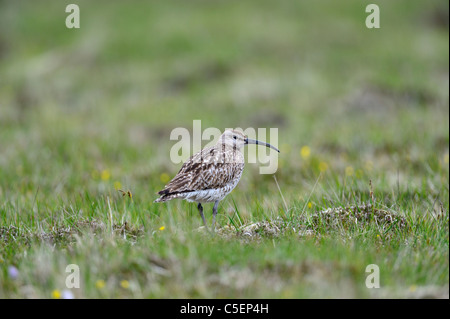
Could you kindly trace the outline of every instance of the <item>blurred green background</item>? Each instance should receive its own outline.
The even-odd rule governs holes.
[[[335,204],[344,206],[367,200],[370,179],[382,206],[400,212],[426,213],[439,204],[448,215],[449,115],[449,1],[377,1],[381,15],[381,29],[368,29],[365,25],[367,1],[354,0],[340,1],[76,1],[80,9],[81,29],[66,29],[66,1],[4,1],[0,2],[0,190],[2,226],[23,224],[32,232],[52,229],[59,215],[73,205],[83,207],[81,217],[90,209],[77,201],[80,194],[88,194],[94,201],[104,195],[117,196],[117,189],[131,190],[141,212],[153,216],[167,215],[172,211],[186,218],[185,210],[197,226],[201,221],[194,208],[181,201],[159,206],[152,204],[157,192],[181,167],[169,161],[170,133],[174,127],[192,128],[193,120],[200,119],[203,127],[278,128],[279,166],[276,176],[288,206],[300,211],[306,207],[319,210]],[[258,164],[248,164],[238,188],[230,196],[248,223],[264,215],[278,216],[284,205],[272,176],[258,174]],[[231,200],[221,203],[219,223],[225,225],[235,206]],[[21,262],[9,246],[3,246],[3,261]],[[148,223],[157,228],[159,219],[149,218]],[[129,222],[139,229],[140,218]],[[93,217],[107,220],[105,213]],[[323,177],[314,188],[321,172]]]
[[[287,184],[301,183],[302,172],[299,149],[306,144],[331,163],[332,168],[341,169],[348,165],[362,167],[369,159],[375,168],[396,172],[413,167],[415,171],[427,168],[420,164],[427,160],[434,169],[448,152],[448,1],[380,1],[381,29],[365,28],[365,2],[357,1],[280,1],[275,4],[270,1],[247,2],[229,1],[107,2],[80,1],[81,29],[65,28],[65,3],[54,1],[1,1],[0,44],[1,169],[3,177],[16,173],[16,167],[31,162],[40,162],[40,172],[30,172],[41,187],[55,188],[47,177],[57,164],[89,171],[110,167],[118,174],[143,174],[149,178],[165,169],[172,174],[178,169],[167,161],[171,142],[168,135],[175,126],[192,128],[192,120],[201,118],[203,127],[279,127],[279,145],[284,151],[279,163],[296,169],[279,171]],[[64,188],[71,188],[74,183],[65,183]]]

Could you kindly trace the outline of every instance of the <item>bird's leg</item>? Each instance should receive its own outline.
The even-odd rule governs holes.
[[[205,216],[204,216],[203,212],[203,208],[200,202],[199,202],[197,207],[198,207],[199,212],[204,224],[206,228],[207,230],[208,228],[206,222]]]
[[[212,232],[216,231],[215,230],[215,220],[217,213],[217,212],[219,201],[216,201],[213,207],[213,213],[212,228]]]

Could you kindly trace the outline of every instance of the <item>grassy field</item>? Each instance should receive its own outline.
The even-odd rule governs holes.
[[[381,12],[381,29],[366,29],[365,4],[361,1],[149,1],[76,1],[81,11],[81,29],[66,29],[65,1],[0,1],[0,298],[449,298],[449,42],[448,1],[377,1]],[[170,132],[178,126],[192,130],[193,120],[202,120],[202,127],[278,128],[279,165],[275,176],[259,174],[259,164],[248,163],[238,187],[220,203],[215,237],[204,231],[196,206],[181,200],[155,205],[156,194],[182,165],[170,162]],[[380,288],[366,288],[366,267],[372,263],[379,266]],[[66,288],[67,265],[79,266],[80,288]],[[206,218],[211,222],[212,205],[205,205]],[[123,195],[119,190],[130,191],[133,197]]]

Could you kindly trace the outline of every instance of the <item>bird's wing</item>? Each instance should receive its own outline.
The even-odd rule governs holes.
[[[175,177],[157,194],[164,195],[175,193],[211,189],[219,188],[229,183],[235,178],[242,173],[244,165],[242,154],[238,151],[230,149],[218,150],[216,145],[204,149],[194,155],[185,162]]]

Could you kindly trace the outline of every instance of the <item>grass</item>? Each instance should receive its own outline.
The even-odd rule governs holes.
[[[63,298],[69,292],[76,298],[448,298],[449,270],[449,165],[448,24],[448,4],[444,1],[380,1],[381,29],[371,31],[365,27],[365,6],[356,1],[277,2],[259,1],[133,3],[110,2],[102,5],[80,0],[81,29],[65,29],[65,5],[50,0],[37,3],[1,2],[0,18],[0,298]],[[204,232],[196,206],[179,200],[155,205],[156,194],[181,166],[169,162],[171,129],[178,127],[192,128],[192,120],[202,119],[202,127],[278,128],[278,169],[275,176],[258,174],[258,164],[247,164],[238,187],[219,205],[216,237]],[[367,265],[379,265],[381,289],[366,288]],[[79,265],[81,288],[66,288],[67,265]],[[211,222],[211,205],[204,205],[205,216]]]

